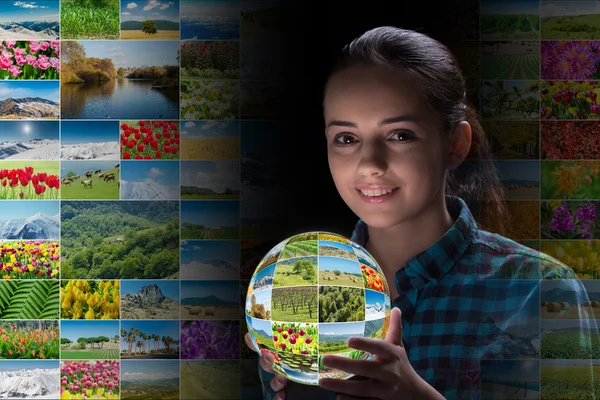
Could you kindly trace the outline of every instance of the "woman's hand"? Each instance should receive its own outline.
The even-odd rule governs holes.
[[[346,400],[360,398],[380,399],[384,400],[409,399],[445,399],[419,376],[413,368],[408,359],[402,340],[402,329],[401,312],[397,307],[391,310],[390,325],[385,340],[355,337],[348,340],[348,344],[351,348],[368,352],[375,355],[374,360],[356,360],[338,356],[324,356],[321,362],[328,367],[333,368],[357,375],[356,379],[341,380],[341,379],[324,378],[319,381],[319,385],[324,389],[339,393],[338,400]]]
[[[288,380],[283,376],[274,372],[273,367],[274,360],[274,356],[270,353],[266,353],[262,354],[254,345],[250,337],[249,333],[245,333],[245,341],[248,347],[255,351],[260,355],[259,359],[259,363],[261,367],[266,371],[270,373],[276,373],[275,377],[271,380],[270,385],[272,389],[277,393],[273,400],[281,400],[285,399],[285,394],[284,390],[287,384]]]

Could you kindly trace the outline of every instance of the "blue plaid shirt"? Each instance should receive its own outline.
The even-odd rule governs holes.
[[[408,261],[395,275],[395,282],[399,295],[392,303],[402,311],[403,340],[409,360],[417,373],[447,399],[481,399],[487,396],[479,390],[489,375],[485,370],[488,360],[517,359],[540,360],[540,289],[546,279],[561,279],[561,287],[570,297],[563,300],[575,304],[583,304],[589,300],[586,290],[572,269],[553,258],[502,236],[479,229],[466,203],[461,198],[446,196],[447,207],[455,222],[447,232],[432,246]],[[578,307],[577,331],[581,350],[589,354],[595,353],[599,335],[593,313],[588,314],[589,309]],[[335,399],[335,395],[322,389],[288,382],[289,392],[318,399]],[[367,224],[358,219],[351,238],[364,247],[368,240]],[[259,367],[265,400],[275,396],[269,385],[273,376]],[[552,389],[545,393],[544,386],[553,382],[542,380],[542,398],[565,398],[570,389],[565,382],[557,382],[563,392],[556,397],[552,397]],[[577,387],[590,399],[595,399],[593,378]],[[528,383],[529,390],[539,390],[540,381]],[[535,366],[534,376],[539,376],[539,362],[528,363]],[[587,364],[592,375],[591,359]],[[295,398],[289,396],[286,388],[286,399]]]

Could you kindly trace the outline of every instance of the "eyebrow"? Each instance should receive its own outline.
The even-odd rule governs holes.
[[[379,121],[378,126],[381,126],[395,123],[404,122],[408,122],[419,123],[422,121],[418,118],[413,116],[398,116],[394,117],[388,118]],[[356,123],[348,121],[334,120],[327,123],[327,128],[333,126],[337,126],[357,128],[358,127]]]

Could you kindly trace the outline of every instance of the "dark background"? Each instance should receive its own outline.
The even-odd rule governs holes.
[[[289,31],[284,40],[286,51],[281,60],[285,65],[284,94],[281,119],[285,143],[280,151],[284,158],[285,171],[273,172],[285,174],[285,183],[282,189],[285,199],[282,239],[293,234],[313,230],[323,230],[335,232],[349,237],[358,218],[346,205],[339,196],[332,179],[328,167],[322,110],[322,97],[325,81],[331,65],[343,46],[366,31],[379,26],[388,25],[415,30],[433,37],[446,45],[452,50],[453,46],[464,41],[477,41],[479,29],[478,1],[466,0],[452,0],[443,2],[421,1],[377,1],[357,2],[352,5],[347,2],[342,3],[324,2],[320,7],[311,2],[299,2],[284,7],[289,8]]]
[[[415,30],[435,38],[450,48],[466,41],[477,42],[479,33],[479,1],[465,0],[449,0],[444,2],[420,1],[376,1],[358,2],[354,4],[325,2],[319,3],[301,1],[293,3],[282,0],[278,0],[289,18],[286,22],[288,33],[283,37],[285,52],[279,55],[285,69],[282,94],[276,101],[280,103],[279,116],[281,140],[276,151],[281,167],[272,171],[273,179],[282,183],[278,195],[277,228],[270,233],[273,245],[295,234],[314,230],[334,232],[350,238],[358,218],[341,199],[331,177],[328,165],[322,106],[324,85],[332,63],[346,44],[370,29],[386,25]],[[321,398],[320,388],[288,382],[285,399]],[[479,80],[479,75],[472,78]]]

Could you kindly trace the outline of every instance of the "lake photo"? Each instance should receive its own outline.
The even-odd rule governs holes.
[[[61,76],[61,119],[179,119],[179,63],[178,59],[179,41],[142,41],[132,40],[130,41],[71,41],[62,43]]]

